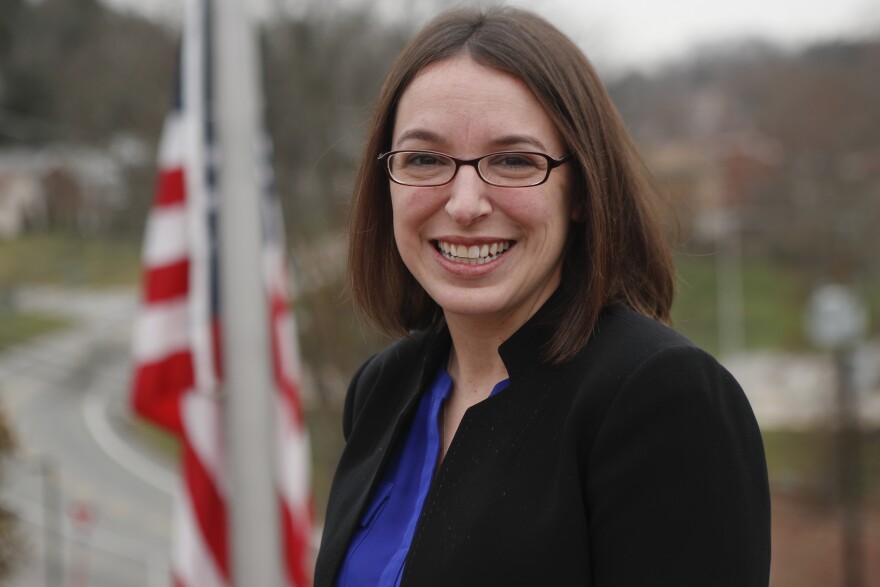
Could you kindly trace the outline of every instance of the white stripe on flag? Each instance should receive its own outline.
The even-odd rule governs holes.
[[[184,260],[189,257],[188,234],[188,219],[185,204],[165,207],[155,208],[149,216],[146,228],[145,242],[143,254],[143,261],[147,268],[153,268]]]
[[[187,149],[184,118],[180,112],[169,113],[164,122],[158,156],[158,165],[160,169],[165,169],[182,167],[186,158],[185,154]]]
[[[188,394],[182,398],[181,414],[189,443],[202,466],[214,482],[216,489],[224,499],[229,495],[227,478],[223,452],[223,442],[221,432],[222,425],[221,416],[220,396],[216,394],[198,392]]]
[[[172,302],[153,304],[143,307],[135,323],[133,342],[133,357],[136,363],[152,363],[167,357],[171,354],[189,349],[189,344],[187,300],[181,299]]]
[[[276,339],[278,343],[282,375],[290,381],[296,382],[298,386],[301,379],[301,369],[299,361],[300,355],[300,351],[298,343],[298,334],[294,315],[290,312],[286,312],[276,323]]]
[[[267,291],[278,291],[285,292],[285,298],[288,289],[287,284],[283,282],[287,272],[282,270],[286,263],[283,250],[275,243],[271,242],[263,244],[262,257],[262,263],[263,277],[266,285]]]
[[[297,511],[307,511],[309,499],[310,445],[308,436],[300,426],[290,418],[291,412],[284,399],[277,397],[276,402],[276,435],[278,439],[277,466],[280,490],[286,502]]]

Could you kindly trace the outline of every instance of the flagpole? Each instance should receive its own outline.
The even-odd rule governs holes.
[[[262,97],[253,24],[242,9],[241,0],[214,0],[213,48],[216,59],[215,82],[220,220],[220,286],[224,336],[223,341],[226,439],[230,490],[230,539],[233,586],[282,586],[280,531],[277,494],[272,473],[275,460],[273,405],[274,392],[270,360],[269,313],[261,263],[261,228],[258,157]]]

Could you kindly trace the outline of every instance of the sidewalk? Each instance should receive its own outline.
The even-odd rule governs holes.
[[[804,354],[794,354],[775,352],[758,352],[733,356],[721,361],[737,379],[746,393],[762,428],[780,428],[805,429],[833,422],[836,408],[836,376],[832,356],[826,353]],[[880,366],[880,341],[865,344],[859,353],[860,375],[859,412],[863,426],[867,428],[880,428],[880,382],[877,377]]]

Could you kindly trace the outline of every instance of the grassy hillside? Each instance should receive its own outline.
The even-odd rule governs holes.
[[[0,307],[0,348],[0,353],[14,345],[67,326],[69,322],[65,319],[57,316],[37,313],[19,313]]]
[[[751,262],[744,265],[742,271],[743,294],[744,342],[747,350],[764,348],[795,349],[804,347],[806,343],[802,328],[804,302],[808,294],[808,288],[801,278],[779,267],[766,263]],[[714,353],[718,353],[718,298],[716,261],[713,255],[700,256],[679,254],[676,259],[678,274],[678,288],[673,311],[674,326],[701,346]]]
[[[0,241],[0,288],[24,284],[43,284],[97,287],[134,285],[138,282],[140,274],[140,246],[132,242],[100,240],[77,237],[70,235],[30,235],[11,241]]]

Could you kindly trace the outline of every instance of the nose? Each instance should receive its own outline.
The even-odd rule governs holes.
[[[487,197],[486,191],[489,187],[479,176],[477,170],[472,166],[461,166],[452,182],[448,186],[449,192],[449,198],[444,209],[456,223],[466,226],[474,223],[491,212],[491,203]]]

